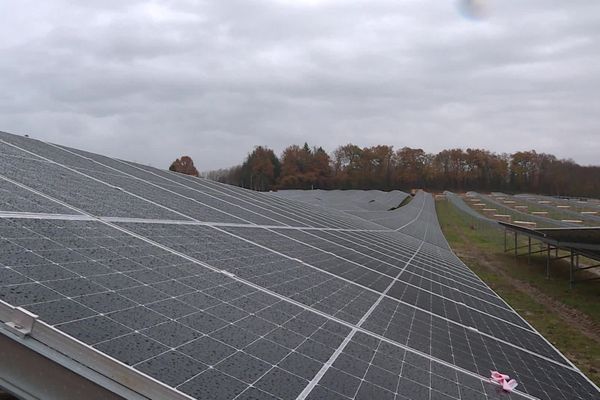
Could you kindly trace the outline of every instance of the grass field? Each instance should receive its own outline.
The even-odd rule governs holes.
[[[445,200],[437,200],[436,205],[439,221],[450,245],[457,256],[544,336],[564,354],[594,382],[600,386],[600,281],[583,282],[575,284],[573,289],[569,289],[568,272],[568,263],[563,260],[553,262],[550,280],[545,277],[546,260],[544,256],[532,256],[529,265],[526,257],[515,258],[513,253],[504,253],[504,233],[485,224],[478,224]]]

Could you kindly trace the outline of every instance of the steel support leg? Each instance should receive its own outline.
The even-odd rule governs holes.
[[[547,253],[546,272],[546,276],[547,280],[549,278],[550,268],[550,245],[547,245]]]
[[[570,288],[572,288],[573,282],[573,275],[574,257],[574,253],[572,249],[570,251]]]

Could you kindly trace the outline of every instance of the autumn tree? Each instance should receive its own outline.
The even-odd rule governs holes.
[[[188,175],[199,176],[198,172],[194,165],[193,160],[188,156],[183,156],[177,159],[170,165],[169,170],[172,171]]]
[[[241,183],[243,187],[248,187],[254,190],[265,191],[273,189],[281,171],[279,159],[271,149],[261,146],[256,146],[254,150],[247,156],[246,161],[242,164],[240,172]]]
[[[393,165],[395,169],[394,174],[394,183],[396,187],[417,188],[426,186],[426,181],[429,177],[428,167],[431,163],[430,156],[422,149],[415,149],[407,147],[403,147],[395,152],[393,159]]]
[[[361,161],[362,153],[362,149],[354,144],[349,144],[338,147],[333,154],[333,171],[336,187],[343,189],[350,189],[356,187],[361,175],[361,169],[362,165]]]
[[[539,185],[541,170],[541,157],[533,150],[531,151],[522,151],[514,153],[511,158],[510,167],[510,178],[511,186],[518,191],[522,191],[526,189],[535,190]]]
[[[376,145],[378,146],[366,147],[362,149],[360,161],[360,179],[358,183],[359,188],[374,189],[378,188],[387,190],[391,188],[391,175],[393,168],[392,164],[393,150],[392,146],[382,145]]]
[[[506,184],[508,172],[508,162],[503,156],[494,154],[486,150],[478,149],[467,149],[464,155],[466,162],[466,167],[464,185],[464,189],[480,189],[489,190],[493,189],[498,190],[502,189]]]
[[[329,156],[321,147],[311,149],[306,142],[303,147],[296,145],[289,146],[283,152],[281,159],[281,173],[278,186],[281,188],[294,189],[304,189],[327,188],[331,174],[331,169]]]
[[[303,148],[297,145],[292,145],[283,150],[281,161],[281,174],[279,184],[280,188],[297,189],[308,189],[314,184],[315,178],[313,174],[311,163],[312,159],[312,155],[310,149],[306,143]]]
[[[332,175],[331,159],[325,150],[321,147],[315,147],[312,151],[312,167],[316,176],[314,184],[314,188],[326,189],[330,188]]]
[[[284,188],[380,189],[385,190],[398,189],[407,191],[417,187],[433,189],[527,192],[557,195],[600,197],[600,166],[581,166],[571,160],[561,160],[550,154],[538,153],[533,150],[516,152],[512,154],[498,154],[482,149],[454,149],[442,150],[436,154],[428,153],[423,150],[404,147],[394,152],[392,146],[382,145],[362,148],[353,144],[347,144],[336,148],[331,157],[321,148],[311,148],[305,143],[303,147],[295,145],[287,147],[283,152],[280,165],[279,160],[271,150],[261,146],[256,147],[242,165],[208,173],[209,178],[258,190],[269,190],[277,186]]]

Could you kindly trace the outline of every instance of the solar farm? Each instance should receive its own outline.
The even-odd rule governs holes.
[[[439,226],[432,195],[419,190],[409,203],[396,209],[409,195],[398,191],[388,193],[301,191],[261,193],[5,133],[0,134],[0,387],[22,398],[233,399],[388,399],[392,400],[549,399],[600,399],[600,390],[565,357],[453,254]],[[491,370],[507,374],[519,384],[509,393],[490,380]]]

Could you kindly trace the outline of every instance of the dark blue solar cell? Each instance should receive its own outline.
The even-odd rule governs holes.
[[[23,305],[36,303],[59,299],[62,297],[60,294],[38,283],[26,283],[7,287],[3,287],[0,291],[0,299],[13,305]]]
[[[168,319],[160,314],[143,306],[138,306],[128,309],[114,312],[106,315],[110,318],[132,329],[137,330],[150,327],[168,321]]]
[[[0,267],[0,287],[8,285],[20,284],[22,283],[31,282],[31,279],[18,272],[7,267]]]
[[[146,304],[151,303],[168,298],[169,296],[151,287],[147,286],[137,286],[139,287],[125,288],[127,289],[118,290],[117,293],[130,299],[140,304]]]
[[[228,344],[237,348],[242,348],[253,342],[260,337],[249,331],[232,324],[224,327],[210,334],[212,337],[224,343]]]
[[[152,326],[140,332],[152,338],[161,343],[174,348],[198,338],[203,334],[180,323],[173,321],[167,321],[167,322]]]
[[[170,299],[163,300],[153,303],[147,305],[148,308],[153,310],[169,318],[174,319],[189,315],[198,311],[197,309],[189,305],[174,298],[168,298]]]
[[[99,350],[129,365],[132,365],[156,356],[165,352],[168,348],[154,340],[137,333],[132,333],[128,335],[106,341],[94,346]]]
[[[250,387],[247,389],[236,398],[238,400],[277,400],[278,398],[271,395],[270,394],[253,387]]]
[[[253,383],[272,367],[269,364],[257,358],[243,352],[237,352],[214,366],[216,369],[249,384]]]
[[[108,313],[113,311],[122,310],[127,308],[134,307],[136,303],[114,292],[105,292],[88,295],[85,295],[77,298],[77,301],[100,313]]]
[[[68,278],[68,279],[48,281],[44,283],[54,290],[68,297],[78,296],[106,291],[106,289],[99,285],[85,278]]]
[[[180,390],[198,399],[207,399],[222,400],[233,399],[245,389],[247,385],[240,381],[232,377],[226,375],[214,369],[209,369],[180,386]]]
[[[308,380],[312,379],[322,367],[322,364],[314,360],[299,353],[292,353],[283,360],[279,365],[279,367],[293,374],[301,377]]]
[[[169,351],[136,365],[136,369],[149,375],[171,386],[175,387],[197,375],[206,369],[206,365],[179,352],[173,351]]]
[[[40,317],[44,321],[51,324],[58,324],[83,318],[89,317],[96,314],[94,311],[72,300],[66,299],[62,299],[30,305],[25,307],[27,309]]]
[[[293,399],[297,397],[308,383],[308,381],[292,374],[280,368],[275,367],[257,382],[255,386],[259,389],[263,390],[278,397],[285,399]]]
[[[210,333],[222,328],[226,326],[228,322],[217,317],[201,311],[186,316],[178,319],[178,321],[192,328],[204,333]]]
[[[88,344],[93,344],[121,336],[131,331],[130,329],[103,316],[96,316],[63,324],[57,326],[58,329]]]
[[[179,348],[180,351],[190,356],[211,366],[216,364],[237,351],[236,349],[228,345],[218,341],[208,336],[204,336]]]
[[[137,286],[140,286],[140,282],[126,276],[126,275],[118,273],[110,273],[106,275],[95,276],[91,276],[89,279],[96,283],[111,290],[116,290],[129,288]]]

